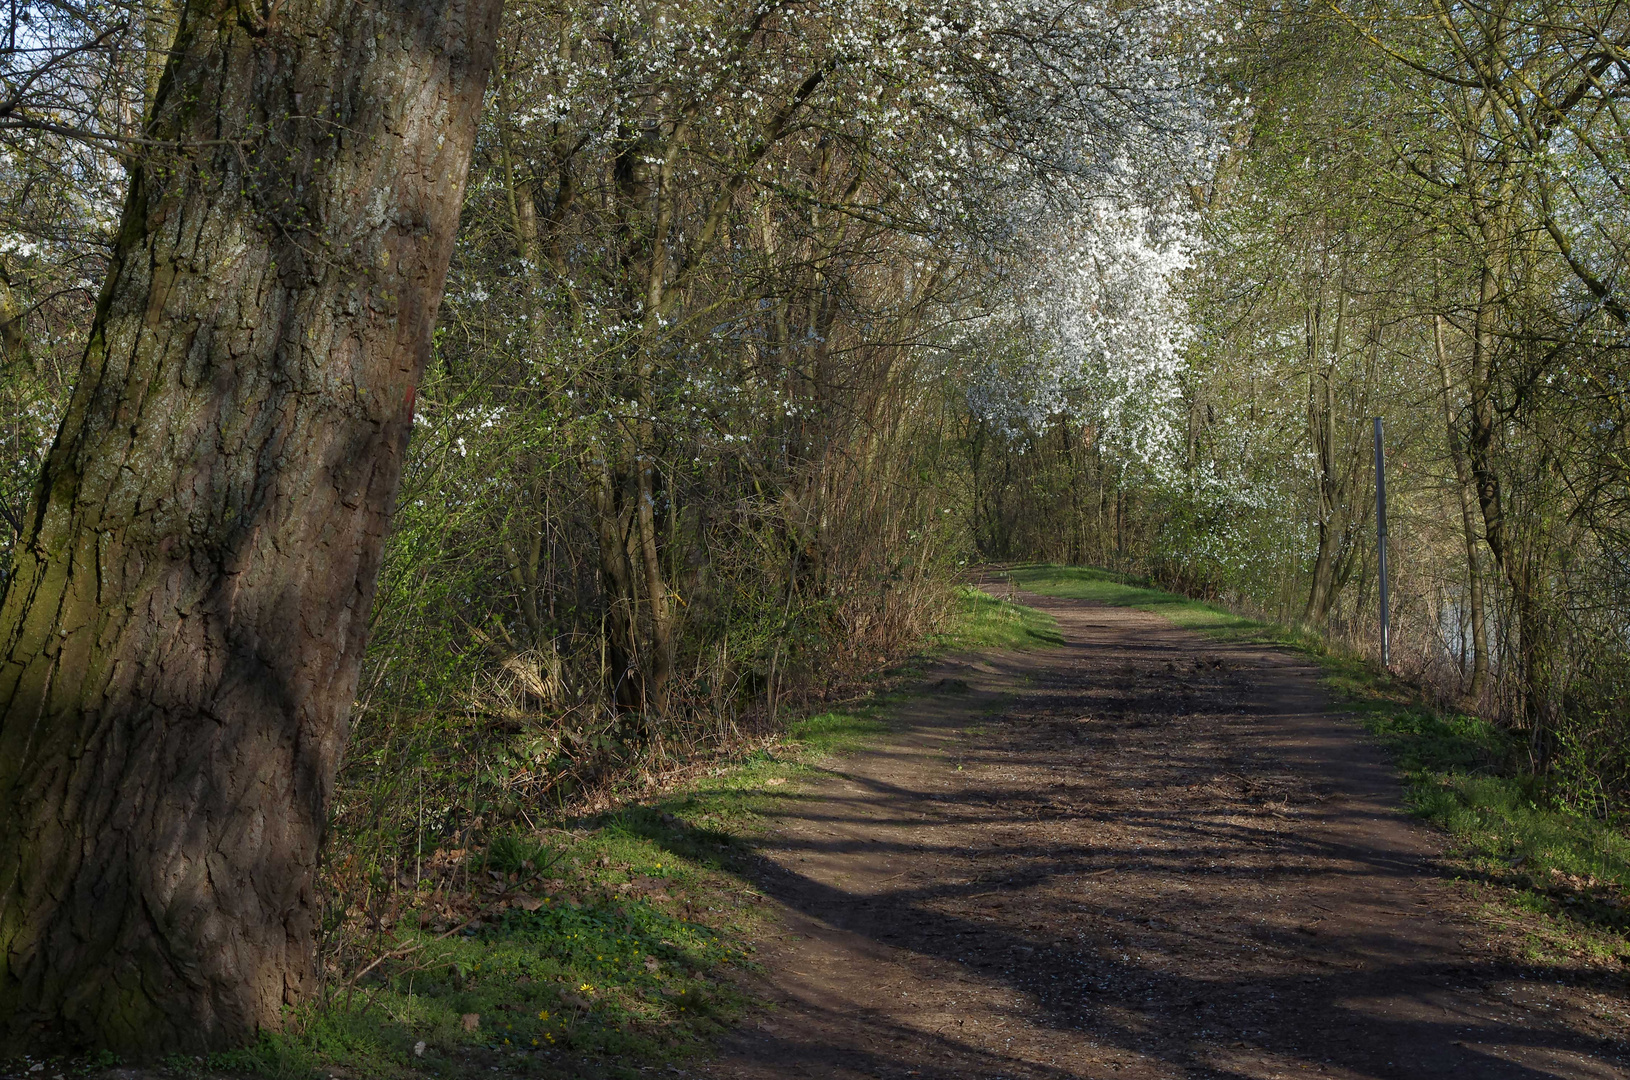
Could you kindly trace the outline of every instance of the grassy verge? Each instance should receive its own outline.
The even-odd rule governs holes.
[[[1154,588],[1148,581],[1096,568],[1045,564],[1028,564],[1010,568],[1003,575],[1020,588],[1047,595],[1089,600],[1142,610],[1161,615],[1180,627],[1206,632],[1232,640],[1284,645],[1310,651],[1323,648],[1316,637],[1301,631],[1244,617],[1222,607]]]
[[[332,931],[368,941],[375,966],[337,982],[282,1033],[266,1036],[258,1046],[206,1060],[175,1059],[169,1070],[178,1075],[252,1074],[290,1080],[319,1077],[416,1078],[502,1074],[592,1078],[635,1077],[644,1069],[680,1060],[703,1047],[750,1005],[731,972],[755,967],[753,940],[764,932],[767,909],[745,870],[752,842],[773,807],[784,811],[788,781],[814,774],[887,731],[906,690],[882,691],[842,708],[797,719],[776,742],[663,793],[592,818],[544,822],[543,827],[499,834],[478,851],[442,850],[426,854],[420,881],[383,881],[369,910],[337,913]],[[1062,640],[1051,617],[964,586],[958,590],[952,627],[931,643],[934,651],[1046,647]]]
[[[754,967],[752,940],[763,930],[763,898],[742,874],[750,837],[782,785],[887,730],[887,697],[795,721],[779,742],[653,799],[560,827],[503,835],[469,859],[470,886],[419,888],[399,895],[377,931],[385,960],[354,983],[335,988],[282,1035],[269,1036],[251,1050],[218,1056],[207,1064],[214,1069],[301,1080],[314,1076],[457,1077],[501,1072],[544,1077],[634,1077],[641,1067],[677,1061],[705,1045],[748,1005],[729,973]]]
[[[508,834],[468,858],[469,887],[422,888],[403,893],[377,930],[385,960],[353,984],[335,988],[283,1035],[267,1036],[258,1047],[210,1060],[210,1068],[296,1080],[319,1076],[389,1077],[490,1075],[490,1071],[545,1077],[634,1077],[642,1067],[678,1061],[705,1045],[749,1004],[729,974],[754,967],[752,940],[764,930],[763,898],[743,874],[750,840],[783,785],[886,731],[892,697],[880,696],[854,706],[799,719],[778,742],[653,799],[554,828]]]
[[[1622,957],[1629,964],[1630,839],[1623,829],[1576,812],[1549,795],[1542,780],[1524,772],[1524,747],[1507,732],[1476,717],[1431,708],[1415,688],[1356,658],[1330,649],[1322,639],[1303,630],[1251,620],[1216,606],[1152,588],[1147,583],[1095,568],[1032,564],[1007,571],[1015,585],[1042,594],[1098,601],[1158,613],[1176,624],[1226,641],[1268,644],[1291,648],[1315,658],[1324,669],[1324,682],[1390,751],[1407,782],[1410,809],[1453,835],[1457,860],[1466,876],[1495,889],[1501,902],[1543,917],[1527,937],[1533,960],[1563,954]]]
[[[952,651],[975,651],[999,649],[1020,651],[1062,645],[1063,639],[1053,618],[1035,609],[996,598],[972,585],[957,586],[955,608],[952,625],[934,641],[939,648]]]

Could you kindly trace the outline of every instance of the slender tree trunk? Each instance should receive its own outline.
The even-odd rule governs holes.
[[[521,492],[521,509],[506,522],[503,542],[509,577],[516,591],[517,605],[526,630],[528,646],[537,646],[545,639],[546,627],[537,601],[546,584],[541,575],[544,535],[548,525],[547,515],[540,512],[535,515],[531,511],[542,503],[542,493],[534,488]],[[519,533],[520,545],[515,542]]]
[[[33,363],[25,334],[24,319],[12,288],[12,281],[4,265],[0,261],[0,375],[4,375],[7,369],[14,366],[32,368]]]
[[[644,589],[649,618],[651,643],[649,663],[645,681],[646,706],[657,719],[665,717],[668,710],[668,687],[674,673],[677,644],[674,610],[659,553],[655,504],[656,459],[643,448],[636,460],[636,515],[639,561],[644,577]]]
[[[1345,532],[1345,505],[1335,479],[1333,406],[1330,371],[1310,373],[1310,404],[1309,427],[1318,473],[1315,486],[1318,514],[1316,525],[1318,541],[1317,554],[1302,620],[1310,624],[1322,625],[1326,622],[1333,602],[1340,541]]]
[[[1336,457],[1335,405],[1332,382],[1334,361],[1329,364],[1320,363],[1322,306],[1316,303],[1306,318],[1309,371],[1309,403],[1308,430],[1318,473],[1316,483],[1318,550],[1302,621],[1324,626],[1335,599],[1335,585],[1341,546],[1346,533],[1346,485],[1338,479]],[[1339,296],[1331,355],[1338,355],[1343,343],[1347,304],[1346,294]]]
[[[1484,522],[1485,538],[1497,564],[1503,572],[1508,570],[1509,550],[1500,480],[1493,463],[1496,432],[1493,378],[1493,359],[1497,343],[1495,326],[1498,283],[1495,267],[1486,263],[1481,273],[1477,306],[1473,316],[1472,355],[1468,384],[1469,398],[1469,427],[1467,451],[1477,497]]]
[[[1469,385],[1469,423],[1467,456],[1483,520],[1483,535],[1497,568],[1511,589],[1516,618],[1517,650],[1523,696],[1522,706],[1539,759],[1546,757],[1548,697],[1545,626],[1527,557],[1516,546],[1506,518],[1506,501],[1495,462],[1498,422],[1494,401],[1495,355],[1498,344],[1497,325],[1501,270],[1505,264],[1504,246],[1509,235],[1502,213],[1484,210],[1475,220],[1484,238],[1485,251],[1474,318]]]
[[[543,311],[546,286],[543,271],[545,257],[536,210],[536,196],[530,176],[519,174],[512,146],[511,118],[513,110],[508,97],[507,80],[500,83],[498,94],[500,153],[509,211],[517,248],[523,261],[527,287],[521,308],[527,321],[528,361],[530,365],[540,365],[545,358],[550,338]]]
[[[1461,510],[1462,528],[1468,571],[1468,604],[1472,643],[1472,672],[1466,690],[1466,697],[1474,702],[1480,698],[1486,685],[1488,666],[1485,611],[1477,531],[1470,473],[1451,402],[1452,383],[1443,334],[1443,318],[1437,315],[1434,319],[1434,340],[1443,393],[1442,400],[1447,442],[1456,477],[1457,494]]]
[[[509,98],[507,76],[501,76],[497,90],[497,116],[502,172],[516,245],[522,260],[527,287],[521,308],[526,322],[526,369],[532,373],[541,369],[547,356],[549,335],[543,310],[545,291],[542,248],[531,179],[518,176],[512,144],[512,106]],[[522,619],[528,630],[528,644],[537,645],[542,639],[544,628],[537,599],[546,583],[540,580],[539,571],[544,534],[549,524],[546,516],[537,508],[541,500],[537,485],[523,483],[517,493],[519,510],[506,524],[506,553]]]
[[[1116,529],[1116,570],[1125,571],[1125,559],[1124,554],[1126,549],[1125,536],[1125,491],[1117,485],[1116,492],[1116,511],[1115,515]]]
[[[643,703],[643,684],[640,663],[637,618],[638,599],[629,557],[630,513],[619,509],[618,478],[611,468],[610,453],[598,444],[593,450],[591,491],[601,564],[601,588],[607,604],[606,629],[608,660],[606,675],[613,698],[622,708],[641,708]]]
[[[1504,265],[1504,243],[1510,234],[1501,215],[1487,212],[1477,221],[1485,239],[1485,254],[1474,321],[1469,387],[1469,429],[1467,455],[1483,520],[1485,542],[1511,591],[1515,611],[1523,713],[1529,724],[1536,760],[1542,764],[1549,755],[1549,716],[1551,705],[1548,632],[1529,552],[1519,549],[1506,518],[1506,499],[1494,461],[1498,424],[1494,401],[1494,361],[1498,340],[1499,271]]]
[[[290,0],[270,5],[193,0],[185,6],[147,132],[163,149],[137,164],[78,384],[37,486],[0,609],[0,1056],[44,1046],[91,1045],[134,1056],[225,1047],[252,1039],[316,984],[314,876],[419,377],[427,359],[497,27],[500,0]]]

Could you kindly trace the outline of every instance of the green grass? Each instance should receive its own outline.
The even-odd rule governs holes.
[[[1410,810],[1448,831],[1456,841],[1458,859],[1474,878],[1508,890],[1507,902],[1547,917],[1564,939],[1555,942],[1559,950],[1630,956],[1624,936],[1630,927],[1625,901],[1630,894],[1630,838],[1618,827],[1572,810],[1549,793],[1544,779],[1524,771],[1525,746],[1508,731],[1479,718],[1432,708],[1369,671],[1356,677],[1342,665],[1325,679],[1358,714],[1365,727],[1390,750],[1406,781]]]
[[[1059,646],[1063,641],[1054,618],[1032,608],[996,598],[974,586],[962,585],[956,589],[954,620],[950,629],[934,641],[939,648],[955,651],[1009,650],[1018,651]]]
[[[1030,563],[1006,571],[1016,586],[1041,594],[1090,600],[1157,613],[1177,625],[1227,641],[1269,644],[1294,649],[1316,659],[1324,670],[1324,683],[1390,751],[1407,784],[1410,809],[1453,835],[1463,870],[1506,891],[1506,903],[1546,916],[1559,935],[1553,943],[1563,951],[1629,956],[1623,936],[1630,928],[1625,899],[1630,893],[1630,841],[1622,829],[1569,809],[1523,768],[1525,749],[1509,732],[1478,718],[1428,707],[1419,690],[1358,658],[1332,649],[1314,633],[1245,618],[1220,607],[1153,588],[1149,582],[1095,568]]]
[[[885,715],[905,696],[897,692],[796,720],[778,741],[655,798],[558,829],[500,834],[470,860],[477,924],[445,934],[472,911],[440,919],[436,891],[426,887],[399,895],[397,920],[375,948],[397,952],[355,985],[331,988],[322,1000],[295,1016],[287,1032],[265,1036],[257,1047],[211,1058],[208,1067],[292,1080],[341,1075],[376,1077],[475,1076],[492,1070],[546,1077],[634,1077],[642,1068],[683,1059],[725,1028],[748,1004],[727,973],[753,965],[751,940],[762,930],[763,900],[743,873],[749,838],[797,792],[790,782],[825,771],[834,755],[852,752],[890,728]],[[498,905],[498,900],[519,898],[538,909]],[[197,1071],[194,1062],[177,1060],[175,1072]],[[420,928],[420,912],[436,920]]]
[[[505,875],[503,857],[483,860],[475,880],[521,895],[538,910],[499,906],[491,893],[478,889],[478,922],[448,935],[413,925],[415,912],[435,909],[431,892],[410,895],[408,913],[388,945],[401,956],[385,962],[354,986],[334,989],[282,1035],[267,1036],[258,1047],[213,1059],[213,1066],[293,1079],[341,1071],[373,1077],[474,1074],[495,1067],[543,1076],[632,1076],[621,1060],[665,1061],[682,1055],[728,1023],[744,1004],[739,993],[721,977],[728,968],[750,964],[751,895],[726,870],[728,839],[693,829],[659,804],[628,808],[561,837],[532,844],[535,854],[549,853],[555,864],[539,875],[522,868]]]
[[[1219,606],[1157,589],[1145,580],[1092,567],[1067,566],[1056,564],[1025,564],[1009,568],[1003,574],[1020,588],[1045,595],[1089,600],[1156,613],[1181,627],[1231,638],[1299,645],[1306,636],[1287,628],[1246,618]]]

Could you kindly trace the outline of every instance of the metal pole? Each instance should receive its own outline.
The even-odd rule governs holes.
[[[1386,488],[1383,446],[1383,421],[1381,417],[1374,417],[1374,429],[1375,477],[1379,581],[1381,654],[1384,667],[1390,668],[1390,627],[1388,581],[1386,498]]]

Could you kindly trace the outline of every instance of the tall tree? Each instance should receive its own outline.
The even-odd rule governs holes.
[[[314,871],[361,655],[381,549],[446,272],[500,14],[501,0],[189,0],[133,161],[128,199],[76,390],[33,496],[0,607],[0,1054],[67,1042],[133,1053],[220,1047],[250,1039],[316,983]]]

